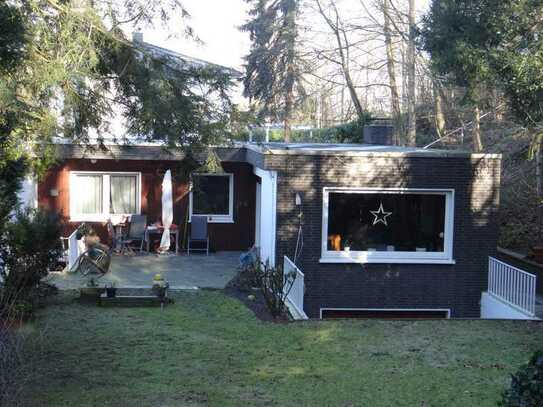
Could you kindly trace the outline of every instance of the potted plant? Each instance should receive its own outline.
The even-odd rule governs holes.
[[[114,282],[112,282],[109,287],[106,284],[105,291],[106,289],[106,294],[108,298],[115,298],[117,289]]]
[[[169,286],[169,283],[163,279],[163,278],[160,274],[156,274],[153,279],[152,292],[158,297],[163,299],[166,295],[166,292]]]

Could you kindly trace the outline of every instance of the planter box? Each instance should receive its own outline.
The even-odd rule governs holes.
[[[85,302],[93,302],[95,303],[99,301],[100,297],[105,291],[105,289],[101,287],[84,287],[79,289],[80,293],[80,301]]]

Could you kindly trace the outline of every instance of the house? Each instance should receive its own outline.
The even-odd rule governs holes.
[[[104,150],[69,144],[57,144],[58,165],[50,169],[37,188],[39,206],[60,212],[67,221],[67,234],[81,222],[89,222],[104,234],[103,224],[110,218],[133,214],[146,214],[149,222],[161,221],[161,182],[165,171],[171,168],[174,181],[174,221],[184,235],[191,213],[208,215],[212,249],[241,251],[257,245],[262,259],[297,271],[301,279],[295,289],[301,311],[311,317],[373,316],[386,317],[479,317],[481,294],[487,287],[487,262],[496,249],[498,232],[496,215],[499,203],[500,156],[369,144],[355,145],[254,143],[241,143],[213,149],[221,162],[222,171],[210,174],[192,173],[189,178],[182,171],[188,158],[182,152],[165,150],[159,146],[113,145]],[[191,192],[190,183],[198,185],[198,194]]]

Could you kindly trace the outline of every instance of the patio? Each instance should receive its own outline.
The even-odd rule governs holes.
[[[181,255],[166,255],[146,254],[131,256],[113,255],[109,272],[97,281],[101,285],[114,283],[116,287],[131,288],[147,288],[151,286],[154,274],[160,273],[170,284],[170,288],[177,289],[185,289],[208,288],[222,289],[235,275],[239,260],[240,252],[225,252],[213,253],[207,256],[201,254]],[[89,278],[77,273],[53,273],[47,278],[47,282],[54,284],[61,290],[76,289],[85,285]]]

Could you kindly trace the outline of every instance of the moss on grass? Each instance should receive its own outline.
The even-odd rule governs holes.
[[[512,373],[527,360],[543,339],[543,325],[529,322],[473,321],[317,321],[287,324],[273,324],[260,321],[238,301],[219,292],[199,291],[179,294],[174,305],[161,312],[156,308],[109,309],[73,304],[55,304],[41,311],[35,324],[40,331],[46,330],[44,346],[35,370],[38,379],[27,394],[33,397],[27,401],[36,406],[238,406],[242,405],[315,406],[495,406]]]

